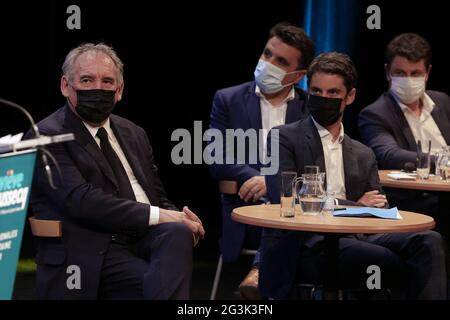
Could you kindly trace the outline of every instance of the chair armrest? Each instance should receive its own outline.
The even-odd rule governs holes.
[[[31,228],[32,234],[37,237],[51,237],[55,238],[58,237],[62,237],[62,225],[61,221],[57,220],[40,220],[33,218],[35,217],[30,217],[29,220]]]

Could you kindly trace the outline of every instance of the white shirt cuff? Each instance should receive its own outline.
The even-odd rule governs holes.
[[[155,206],[150,206],[150,211],[149,226],[155,225],[159,223],[159,219],[160,211],[159,207]]]

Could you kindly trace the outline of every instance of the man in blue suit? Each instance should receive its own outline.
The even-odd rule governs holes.
[[[305,165],[316,165],[320,167],[320,172],[326,172],[326,189],[334,193],[339,203],[378,207],[384,207],[387,199],[380,192],[377,164],[373,153],[369,148],[345,135],[342,120],[344,109],[355,100],[357,73],[350,58],[343,54],[331,52],[319,55],[311,64],[308,73],[309,100],[308,105],[311,115],[306,119],[272,129],[279,132],[279,148],[280,168],[278,174],[266,177],[268,197],[271,203],[280,203],[280,187],[281,171],[294,171],[301,176]],[[446,299],[446,275],[444,254],[441,235],[433,231],[426,231],[417,233],[394,234],[354,235],[341,237],[339,241],[339,277],[337,281],[343,288],[354,289],[366,289],[367,268],[372,265],[379,265],[384,288],[395,287],[406,288],[407,299]],[[281,299],[288,298],[297,278],[324,281],[324,262],[321,258],[324,244],[323,236],[311,233],[264,229],[261,242],[260,287],[263,296]],[[304,263],[307,259],[314,262],[312,268]]]
[[[210,127],[220,130],[224,136],[227,129],[255,130],[257,135],[257,143],[251,145],[246,141],[245,147],[246,160],[240,163],[234,159],[234,164],[214,164],[210,166],[210,172],[216,181],[227,180],[236,181],[239,188],[238,195],[222,194],[222,227],[221,250],[224,261],[232,261],[238,258],[243,247],[249,247],[258,248],[260,237],[260,230],[235,222],[231,218],[231,213],[234,208],[245,205],[262,203],[263,199],[266,195],[266,189],[265,180],[260,171],[261,161],[250,163],[248,157],[250,153],[258,154],[258,147],[261,142],[264,149],[268,131],[274,126],[293,122],[303,118],[308,114],[305,104],[306,98],[306,93],[295,86],[304,77],[307,68],[314,56],[314,45],[302,29],[288,24],[278,24],[271,29],[270,34],[255,71],[255,81],[220,90],[215,94],[210,119]],[[257,255],[254,263],[254,267],[240,287],[243,295],[248,298],[256,298],[258,294],[257,286],[258,278],[257,265],[259,260]],[[243,289],[250,289],[250,293],[246,293]],[[226,149],[224,155],[224,161],[227,154]],[[261,129],[262,135],[258,135]]]
[[[359,115],[359,125],[362,141],[374,151],[380,169],[407,169],[412,170],[416,167],[417,149],[417,140],[431,140],[433,153],[450,144],[450,99],[446,93],[436,91],[426,90],[426,84],[429,78],[432,67],[431,63],[432,53],[430,44],[423,38],[417,34],[405,33],[397,36],[387,45],[385,70],[387,79],[389,83],[389,90],[381,95],[376,101],[362,110]],[[437,210],[438,200],[436,195],[421,191],[386,189],[391,205],[396,205],[406,210],[435,214]],[[430,164],[434,165],[434,155]]]
[[[37,163],[31,199],[32,210],[36,218],[42,220],[60,220],[62,225],[62,237],[37,237],[37,294],[39,299],[188,299],[192,266],[193,237],[203,237],[204,230],[198,217],[186,207],[180,212],[167,197],[153,159],[153,151],[144,130],[126,119],[111,114],[117,102],[121,100],[124,86],[123,75],[123,64],[112,48],[103,44],[84,44],[70,51],[64,62],[61,83],[61,92],[67,100],[67,104],[37,124],[42,134],[51,135],[74,132],[75,140],[61,144],[54,145],[49,148],[61,168],[62,176],[55,176],[56,191],[51,188],[42,168],[43,163]],[[79,285],[69,286],[70,276],[77,276]],[[72,275],[70,270],[78,270],[77,275]]]

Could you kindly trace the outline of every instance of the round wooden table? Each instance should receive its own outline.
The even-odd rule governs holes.
[[[362,217],[335,217],[328,213],[318,216],[299,215],[300,209],[299,207],[296,214],[293,218],[280,217],[280,205],[257,205],[241,207],[234,209],[232,213],[232,219],[238,222],[262,227],[309,232],[319,233],[324,235],[324,249],[327,262],[327,271],[325,276],[324,291],[324,297],[327,299],[336,299],[338,296],[338,275],[339,238],[346,234],[363,233],[391,233],[414,232],[429,230],[435,227],[435,223],[433,218],[425,215],[412,212],[400,211],[399,212],[403,219],[398,220]]]
[[[414,180],[398,180],[390,178],[386,175],[392,172],[399,172],[394,170],[379,170],[378,172],[380,180],[380,184],[385,187],[397,188],[429,191],[450,192],[450,181],[443,181],[438,177],[434,176],[430,176],[429,179],[421,180],[418,179]]]
[[[347,234],[358,233],[391,233],[414,232],[429,230],[435,227],[435,223],[433,218],[425,215],[406,211],[398,211],[403,218],[399,220],[375,218],[339,217],[334,217],[330,214],[325,214],[321,216],[309,216],[297,214],[291,218],[280,217],[280,205],[274,205],[259,205],[240,207],[233,210],[232,219],[239,222],[262,227],[323,233],[343,233]],[[298,208],[297,212],[301,211]]]

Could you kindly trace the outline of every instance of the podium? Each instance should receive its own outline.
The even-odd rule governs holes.
[[[8,300],[12,298],[17,265],[20,251],[29,200],[31,192],[31,187],[36,157],[36,149],[28,149],[30,150],[0,154],[0,300]]]
[[[0,300],[10,300],[12,297],[17,266],[23,234],[25,220],[27,213],[28,204],[31,193],[31,188],[37,152],[37,148],[54,143],[59,143],[74,140],[74,136],[71,132],[65,134],[50,136],[40,136],[37,138],[21,141],[14,144],[0,146]],[[48,163],[45,167],[47,174],[50,170]]]

